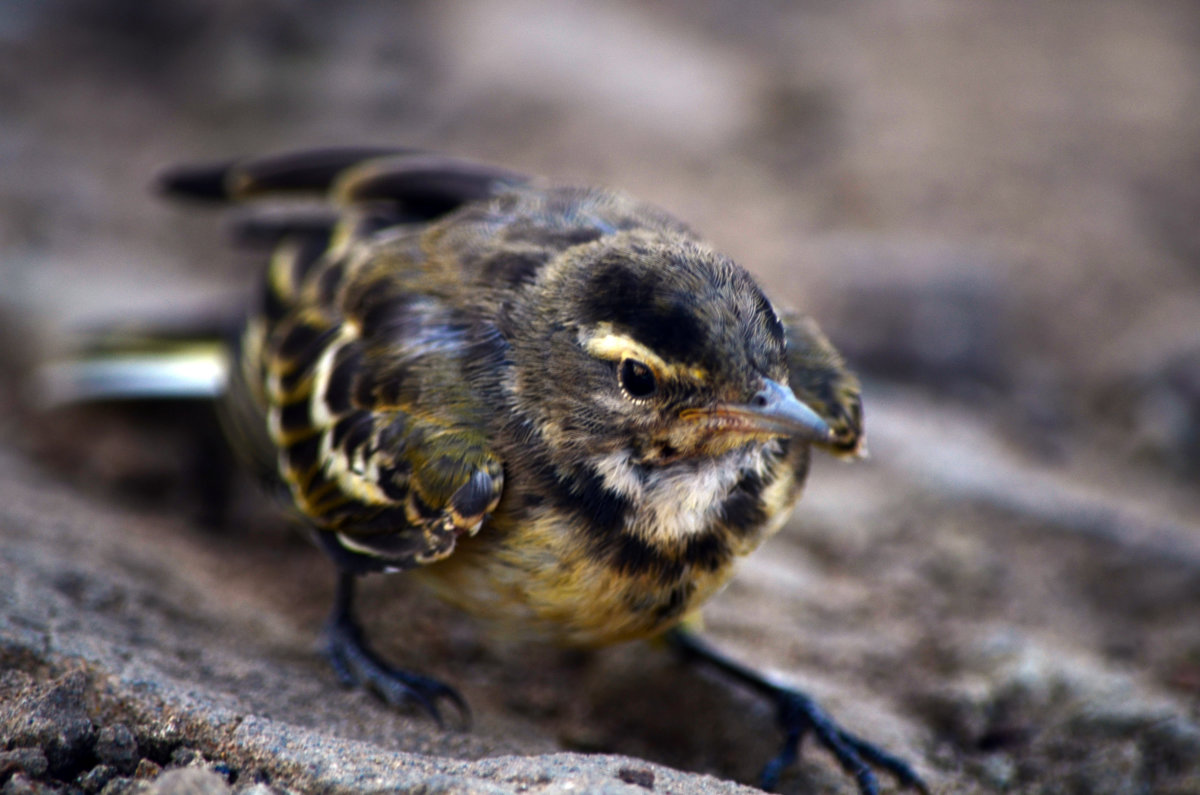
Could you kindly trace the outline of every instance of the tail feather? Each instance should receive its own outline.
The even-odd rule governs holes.
[[[369,201],[399,202],[411,215],[425,219],[435,218],[467,202],[488,198],[504,188],[529,183],[529,177],[505,169],[443,156],[415,153],[410,153],[399,156],[372,159],[347,170],[340,176],[334,187],[336,199],[347,204]]]
[[[99,335],[74,353],[43,364],[38,369],[33,383],[38,404],[50,408],[82,403],[145,400],[214,400],[223,396],[228,383],[231,365],[227,341],[218,337],[184,338],[169,330],[160,335]]]
[[[38,372],[38,388],[42,404],[50,408],[77,403],[120,400],[216,399],[224,393],[228,377],[228,360],[214,351],[199,351],[171,354],[111,355],[100,358],[47,363]]]
[[[226,202],[245,199],[272,193],[307,193],[318,194],[328,192],[337,178],[348,168],[375,158],[410,153],[415,150],[392,147],[330,147],[255,158],[176,166],[165,171],[158,178],[158,189],[167,196],[205,201]]]
[[[332,235],[342,216],[331,208],[315,208],[307,210],[291,208],[285,212],[274,212],[260,209],[242,212],[231,219],[229,224],[233,245],[244,248],[269,251],[286,239],[297,237],[308,238]]]
[[[257,304],[251,305],[248,325],[239,306],[235,323],[147,325],[142,332],[104,330],[92,335],[86,345],[40,368],[33,383],[39,405],[54,407],[92,402],[212,400],[235,447],[263,471],[274,471],[274,453],[262,414],[261,377],[254,371],[253,345],[263,329],[291,311],[312,267],[324,258],[338,256],[347,247],[390,227],[435,219],[468,203],[487,199],[531,182],[528,177],[505,169],[399,147],[333,147],[255,158],[179,166],[161,173],[157,188],[170,197],[213,202],[251,204],[234,223],[235,241],[248,248],[272,249]],[[279,197],[309,199],[308,203],[252,201]]]
[[[487,198],[507,188],[528,183],[529,177],[506,169],[406,148],[361,147],[341,147],[292,152],[260,158],[178,166],[163,172],[157,181],[160,191],[172,197],[224,203],[277,195],[307,195],[324,198],[341,206],[384,203],[391,206],[397,222],[432,220],[470,201]]]
[[[48,412],[96,404],[131,404],[139,410],[146,404],[210,403],[226,439],[235,454],[247,468],[265,482],[273,482],[275,475],[275,452],[266,433],[265,420],[238,367],[240,341],[230,324],[205,322],[190,325],[170,324],[134,331],[109,329],[95,332],[73,351],[38,366],[29,384],[31,403]]]

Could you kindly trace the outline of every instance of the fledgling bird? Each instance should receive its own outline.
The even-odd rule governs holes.
[[[610,190],[550,186],[509,171],[408,150],[329,149],[170,170],[161,184],[172,195],[225,202],[288,194],[326,197],[327,209],[250,218],[242,235],[275,248],[258,298],[232,351],[223,404],[226,429],[237,446],[263,470],[274,472],[340,573],[337,600],[326,630],[326,651],[339,675],[395,704],[417,702],[437,718],[443,700],[466,709],[456,691],[433,678],[395,668],[370,648],[353,614],[355,578],[370,572],[412,571],[448,601],[512,634],[588,646],[662,635],[679,651],[774,700],[786,742],[762,776],[771,787],[811,732],[868,794],[878,791],[873,766],[920,790],[926,787],[907,764],[840,728],[806,695],[774,684],[719,654],[680,624],[729,580],[736,563],[779,529],[799,496],[813,447],[847,458],[860,454],[864,441],[858,382],[814,323],[800,314],[778,312],[749,274],[664,211]]]

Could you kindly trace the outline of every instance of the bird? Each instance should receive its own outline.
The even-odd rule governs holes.
[[[878,792],[878,769],[917,791],[929,792],[910,764],[839,726],[809,695],[772,681],[701,639],[694,628],[697,609],[728,582],[738,563],[781,528],[798,500],[814,450],[851,460],[866,453],[860,382],[809,316],[775,307],[751,274],[666,211],[612,189],[559,185],[503,168],[403,147],[332,147],[172,167],[159,176],[159,187],[168,197],[240,207],[234,238],[271,251],[259,288],[236,332],[220,346],[221,377],[206,371],[197,388],[218,398],[222,425],[242,459],[276,486],[338,571],[335,601],[323,634],[324,652],[339,677],[397,706],[416,705],[441,723],[443,705],[468,712],[458,691],[433,676],[396,667],[373,649],[357,618],[356,584],[364,574],[406,572],[451,605],[477,616],[504,636],[588,647],[658,636],[680,655],[771,700],[784,737],[778,754],[764,766],[760,784],[772,789],[809,735],[829,751],[865,795]],[[122,377],[89,373],[93,382],[120,393]]]

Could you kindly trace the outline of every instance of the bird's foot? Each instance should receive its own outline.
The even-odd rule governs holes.
[[[470,710],[462,696],[453,688],[433,678],[396,668],[385,661],[367,645],[360,628],[349,612],[335,609],[324,631],[324,652],[341,681],[348,686],[362,687],[374,693],[389,705],[399,707],[418,706],[430,715],[443,729],[445,725],[439,703],[448,702],[454,706],[460,717],[460,725],[465,728],[470,724]]]
[[[925,795],[929,795],[929,789],[907,762],[848,732],[837,724],[812,698],[801,692],[778,686],[771,685],[769,694],[776,702],[778,723],[786,736],[781,751],[765,765],[760,777],[760,787],[770,791],[776,786],[783,771],[797,760],[801,741],[811,732],[816,741],[832,754],[846,773],[854,778],[862,795],[878,795],[879,785],[873,767],[885,770],[896,778],[902,787],[915,789]]]
[[[873,766],[891,773],[902,786],[929,795],[929,789],[907,762],[842,729],[809,695],[771,682],[760,673],[722,654],[688,631],[678,628],[667,633],[667,642],[684,658],[708,666],[728,678],[773,701],[776,706],[777,721],[786,736],[780,752],[766,764],[761,774],[759,786],[769,791],[776,786],[783,771],[798,759],[801,741],[810,733],[834,756],[845,771],[854,778],[862,795],[878,795],[879,785]]]

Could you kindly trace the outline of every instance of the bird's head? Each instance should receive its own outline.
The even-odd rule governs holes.
[[[837,450],[858,434],[857,392],[848,397],[856,404],[851,412],[828,407],[817,389],[812,403],[798,397],[790,386],[789,338],[778,315],[750,275],[727,258],[685,235],[639,231],[617,233],[571,250],[550,265],[527,294],[521,326],[528,338],[516,350],[513,390],[550,445],[581,457],[628,449],[637,463],[652,466],[701,457],[715,457],[736,449],[789,437]]]

